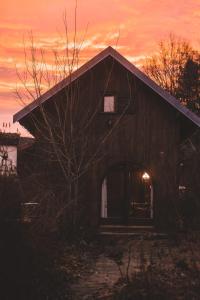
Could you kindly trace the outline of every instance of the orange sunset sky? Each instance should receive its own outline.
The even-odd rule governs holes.
[[[159,40],[164,39],[171,33],[187,39],[196,49],[200,49],[200,0],[86,0],[78,0],[77,22],[78,34],[81,38],[87,26],[88,26],[87,32],[84,41],[84,48],[81,55],[81,63],[87,60],[109,45],[115,46],[119,34],[118,51],[135,64],[139,66],[142,58],[155,52]],[[54,49],[58,43],[58,39],[60,39],[59,32],[62,32],[62,15],[66,8],[67,19],[69,24],[69,30],[73,31],[73,20],[75,0],[1,0],[0,5],[0,129],[4,121],[12,122],[12,115],[21,108],[14,94],[15,87],[18,82],[15,69],[16,65],[19,71],[23,70],[24,55],[23,48],[23,37],[26,36],[28,31],[32,30],[35,37],[35,42],[37,46],[47,50]]]

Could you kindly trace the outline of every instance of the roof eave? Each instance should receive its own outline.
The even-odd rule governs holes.
[[[50,98],[57,94],[60,91],[86,72],[98,63],[108,56],[111,55],[111,51],[112,47],[109,47],[104,50],[98,54],[75,71],[66,78],[54,86],[38,98],[37,99],[33,101],[21,110],[15,114],[14,113],[13,119],[13,123],[18,122],[28,114],[32,112],[35,108],[41,105]]]
[[[182,114],[190,120],[197,126],[200,127],[200,118],[194,113],[187,108],[180,104],[178,100],[163,89],[136,67],[118,52],[111,47],[108,47],[83,65],[69,76],[57,84],[45,93],[18,112],[13,116],[13,123],[21,120],[28,114],[32,112],[35,108],[39,106],[52,97],[79,77],[85,73],[105,58],[110,55],[115,59],[134,75],[138,78],[143,82],[156,93],[159,95]]]

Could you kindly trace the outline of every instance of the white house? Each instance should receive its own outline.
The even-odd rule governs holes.
[[[0,136],[0,175],[7,175],[14,174],[16,173],[17,165],[17,153],[19,141],[19,135],[15,133],[2,133],[1,131]]]

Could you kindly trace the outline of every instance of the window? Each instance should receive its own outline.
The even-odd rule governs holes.
[[[0,145],[0,175],[12,175],[16,174],[17,158],[17,146],[14,146]]]
[[[104,96],[104,104],[103,111],[106,112],[115,112],[115,97],[113,96]]]

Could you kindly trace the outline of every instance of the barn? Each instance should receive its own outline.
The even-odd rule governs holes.
[[[177,216],[177,208],[179,196],[179,185],[180,145],[200,128],[200,118],[181,104],[176,99],[161,88],[112,47],[108,47],[41,96],[14,115],[14,122],[18,122],[23,126],[38,140],[43,139],[46,134],[43,124],[44,120],[44,111],[48,113],[55,127],[62,122],[57,117],[55,103],[62,103],[63,111],[65,111],[63,104],[70,95],[74,95],[76,109],[74,110],[75,132],[78,137],[82,131],[83,136],[75,150],[77,159],[91,161],[92,156],[96,158],[79,177],[84,186],[80,191],[79,203],[82,208],[82,219],[90,226],[97,228],[105,228],[110,226],[128,228],[141,227],[145,228],[152,227],[159,229],[174,228]],[[68,110],[61,117],[72,115]],[[87,127],[83,124],[87,118]],[[70,134],[66,129],[67,137]]]

